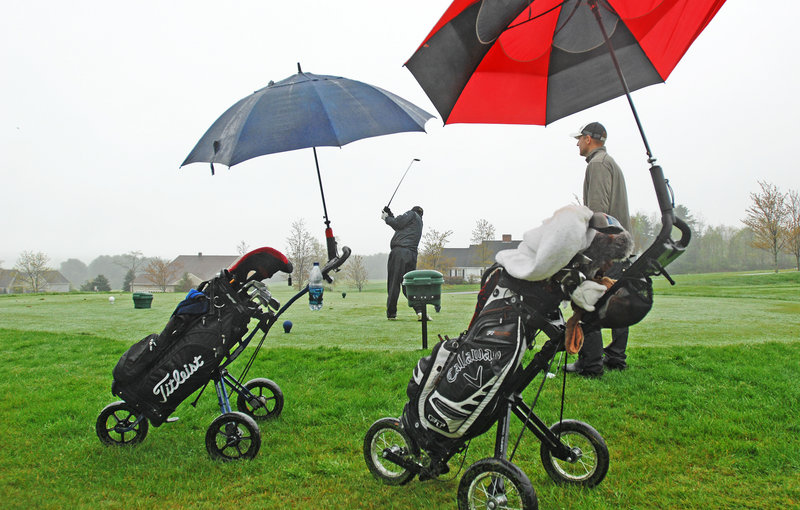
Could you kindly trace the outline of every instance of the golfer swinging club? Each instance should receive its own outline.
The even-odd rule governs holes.
[[[390,252],[387,267],[388,271],[387,288],[388,293],[386,309],[387,320],[396,320],[397,312],[397,302],[401,289],[403,277],[407,272],[415,270],[417,261],[418,247],[422,234],[423,223],[422,219],[423,209],[419,206],[415,206],[410,210],[396,217],[392,213],[387,205],[381,213],[381,219],[395,231],[390,243]],[[417,310],[418,318],[422,319],[421,313],[425,310]]]

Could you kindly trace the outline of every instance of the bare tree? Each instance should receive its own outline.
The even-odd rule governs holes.
[[[243,240],[238,243],[237,247],[237,251],[239,255],[244,255],[248,253],[250,251],[249,246],[244,240]]]
[[[344,268],[345,275],[350,282],[355,285],[359,292],[362,291],[368,279],[368,273],[364,263],[364,258],[360,255],[354,255],[348,260]]]
[[[123,291],[131,291],[132,283],[135,278],[140,274],[145,263],[146,262],[141,251],[132,251],[120,256],[123,260],[122,262],[116,261],[114,263],[128,270],[123,281]]]
[[[313,238],[306,228],[304,220],[300,219],[292,223],[290,235],[287,239],[287,249],[288,257],[292,262],[294,269],[292,276],[294,286],[299,290],[303,288],[308,280],[308,276],[314,262],[319,262],[322,266],[325,262],[327,257],[325,247],[317,239]]]
[[[790,190],[787,194],[787,218],[785,232],[785,251],[795,257],[797,271],[800,271],[800,193],[795,190]]]
[[[493,263],[493,253],[489,245],[485,242],[494,239],[495,235],[495,227],[485,219],[478,219],[472,232],[470,243],[476,245],[476,250],[475,261],[483,270]]]
[[[780,192],[777,187],[764,181],[758,181],[762,192],[750,193],[752,204],[746,211],[746,217],[742,222],[753,231],[754,235],[752,246],[769,252],[772,256],[775,273],[778,272],[778,255],[783,248],[786,240],[785,227],[788,210],[786,203],[786,195]]]
[[[15,269],[18,273],[18,277],[31,292],[36,293],[40,292],[46,289],[47,285],[45,278],[45,274],[52,269],[48,268],[49,259],[43,252],[37,252],[23,251],[16,263]]]
[[[175,281],[182,272],[182,264],[171,264],[168,260],[156,257],[151,259],[147,266],[145,267],[143,272],[147,280],[160,288],[165,293],[166,289],[170,282]]]
[[[441,232],[434,229],[429,229],[423,237],[422,249],[419,257],[418,264],[421,269],[431,269],[436,270],[446,275],[454,263],[453,258],[445,258],[443,255],[443,250],[453,232],[452,230]]]

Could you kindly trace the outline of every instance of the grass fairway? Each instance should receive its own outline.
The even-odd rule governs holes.
[[[439,481],[413,482],[401,488],[382,485],[367,472],[361,452],[364,433],[377,418],[399,415],[405,402],[405,387],[421,351],[420,325],[409,308],[401,309],[396,323],[384,320],[384,287],[376,283],[360,293],[345,287],[326,291],[324,310],[311,313],[301,300],[283,316],[295,323],[291,335],[273,329],[249,376],[270,378],[280,384],[287,401],[281,417],[261,425],[262,448],[254,461],[222,464],[209,460],[204,445],[205,431],[218,412],[213,392],[207,391],[196,409],[184,402],[176,412],[181,421],[152,429],[143,444],[132,449],[103,447],[93,432],[99,410],[116,399],[110,394],[111,368],[131,343],[162,328],[181,295],[156,295],[151,309],[134,310],[130,294],[115,294],[116,304],[108,304],[109,294],[0,296],[0,361],[6,372],[0,379],[0,492],[3,508],[173,508],[454,509],[461,456],[451,460],[452,473]],[[603,434],[612,456],[608,477],[594,490],[557,487],[541,468],[538,440],[526,433],[515,461],[531,479],[542,508],[703,508],[792,508],[800,506],[800,277],[799,273],[679,276],[675,287],[657,281],[655,307],[645,320],[631,329],[628,370],[592,380],[568,377],[565,416],[588,422]],[[429,329],[429,347],[437,334],[457,335],[469,322],[476,295],[446,293]],[[558,420],[560,384],[546,384],[536,412],[549,423]],[[463,468],[492,453],[494,435],[492,431],[472,441]],[[270,289],[284,303],[291,293],[283,286]],[[233,366],[234,375],[246,360],[244,354]]]

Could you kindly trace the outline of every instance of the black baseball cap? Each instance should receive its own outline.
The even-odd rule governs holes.
[[[419,206],[414,206],[413,208],[412,206],[412,211],[416,212],[421,218],[423,214],[423,209]]]
[[[607,137],[607,132],[603,125],[598,122],[592,122],[585,125],[580,128],[579,132],[571,135],[574,138],[578,138],[582,136],[587,135],[602,142],[605,142]]]

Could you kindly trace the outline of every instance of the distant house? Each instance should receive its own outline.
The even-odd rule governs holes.
[[[186,273],[193,287],[216,276],[221,270],[228,267],[238,259],[239,255],[205,255],[199,253],[195,255],[180,255],[170,263],[170,267],[176,268],[174,278],[166,287],[166,292],[175,292],[175,287]],[[152,282],[144,275],[140,274],[132,282],[132,292],[162,292],[162,288]]]
[[[59,270],[52,270],[45,272],[44,277],[46,284],[46,292],[70,292],[71,283]]]
[[[0,294],[7,294],[13,292],[14,284],[16,277],[17,272],[12,270],[0,269]]]
[[[449,272],[449,277],[460,277],[467,281],[479,279],[482,275],[483,270],[494,262],[494,258],[498,251],[509,249],[514,249],[519,245],[521,241],[512,239],[510,234],[504,234],[501,240],[493,240],[485,241],[479,245],[471,245],[467,248],[444,248],[442,256],[446,259],[452,259],[454,263]],[[488,265],[484,262],[488,260]],[[481,257],[486,254],[485,258]]]
[[[29,293],[31,290],[26,282],[21,278],[17,270],[8,270],[0,269],[0,294],[17,293]],[[70,292],[71,283],[57,270],[51,270],[43,273],[44,284],[39,292]]]

